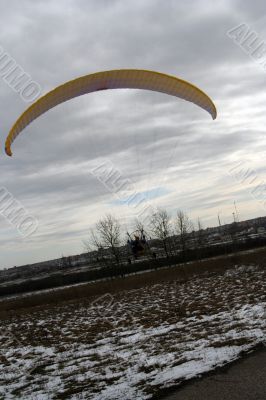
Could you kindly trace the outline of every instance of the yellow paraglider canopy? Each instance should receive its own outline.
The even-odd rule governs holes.
[[[142,89],[150,90],[163,93],[184,99],[197,105],[207,111],[215,119],[217,114],[215,106],[211,99],[202,91],[191,83],[172,76],[157,72],[145,70],[129,69],[124,69],[120,70],[114,70],[95,73],[77,78],[57,87],[40,98],[31,105],[17,120],[11,129],[6,139],[5,146],[6,155],[12,156],[11,146],[16,137],[34,120],[53,107],[66,101],[84,94],[102,90],[123,88]]]

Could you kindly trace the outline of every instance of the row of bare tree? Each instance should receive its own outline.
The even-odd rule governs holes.
[[[179,209],[173,219],[166,209],[159,209],[150,216],[146,227],[140,220],[136,219],[134,225],[133,230],[142,231],[151,239],[157,239],[162,245],[166,257],[173,255],[177,249],[186,252],[187,248],[188,237],[192,231],[195,232],[195,239],[199,247],[202,245],[203,239],[202,235],[203,229],[200,221],[198,218],[196,230],[193,225],[187,214]],[[123,234],[123,230],[121,225],[117,219],[112,215],[108,214],[97,222],[94,228],[90,230],[89,239],[84,243],[87,250],[90,251],[97,250],[99,259],[104,259],[108,254],[110,259],[114,260],[117,265],[121,260],[121,252],[122,246],[126,244],[126,233]]]

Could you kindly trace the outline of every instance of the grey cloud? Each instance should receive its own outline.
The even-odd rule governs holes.
[[[178,1],[140,0],[132,2],[118,1],[46,1],[15,0],[10,4],[0,5],[0,43],[41,86],[44,92],[67,80],[96,71],[117,68],[146,68],[172,74],[190,80],[209,94],[217,102],[218,118],[214,123],[208,115],[194,105],[158,93],[134,91],[110,91],[82,97],[55,108],[30,125],[14,144],[14,158],[7,158],[3,151],[5,136],[15,120],[28,105],[0,79],[1,123],[0,184],[5,186],[35,215],[39,217],[41,225],[35,237],[23,243],[16,232],[3,220],[0,226],[0,267],[56,257],[67,251],[75,253],[82,251],[82,241],[90,225],[90,209],[93,217],[107,210],[112,194],[98,181],[89,174],[90,167],[109,158],[126,178],[130,178],[139,192],[165,185],[170,193],[153,202],[173,211],[182,205],[195,213],[201,210],[211,224],[217,223],[213,210],[231,202],[230,196],[239,197],[248,216],[249,194],[237,187],[226,175],[232,161],[246,158],[253,161],[261,178],[266,175],[263,160],[265,156],[265,72],[225,34],[228,30],[241,23],[253,24],[263,38],[264,33],[262,21],[265,15],[266,7],[261,1],[224,1],[219,3],[207,0],[193,1]]]

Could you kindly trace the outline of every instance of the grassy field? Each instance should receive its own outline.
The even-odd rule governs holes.
[[[230,262],[223,260],[209,260],[209,265],[203,263],[200,273],[195,273],[195,264],[186,270],[168,269],[104,284],[98,294],[99,284],[89,291],[88,297],[78,295],[76,299],[57,303],[25,308],[15,311],[10,310],[1,318],[2,327],[0,335],[1,353],[0,399],[63,399],[128,400],[156,398],[165,389],[236,359],[244,352],[265,341],[266,273],[263,265],[244,265],[232,266],[232,258]]]
[[[145,286],[175,280],[183,282],[192,277],[190,276],[203,274],[207,272],[222,272],[236,264],[247,264],[266,265],[266,247],[258,249],[240,252],[226,256],[220,256],[213,259],[208,259],[197,262],[190,262],[186,264],[162,268],[157,270],[146,271],[140,274],[135,274],[129,275],[125,278],[118,278],[108,279],[98,282],[91,282],[73,285],[28,293],[7,297],[0,297],[0,317],[11,311],[19,312],[18,311],[25,308],[47,304],[59,304],[64,301],[82,298],[86,298],[107,293],[115,293],[122,290],[136,289]]]

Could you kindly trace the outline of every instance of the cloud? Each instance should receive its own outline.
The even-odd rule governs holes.
[[[184,208],[194,218],[201,216],[207,226],[217,224],[217,212],[221,212],[226,222],[232,220],[233,201],[237,201],[242,219],[249,217],[263,215],[264,211],[243,187],[239,187],[227,171],[240,159],[247,159],[261,180],[265,179],[265,79],[266,73],[227,36],[226,32],[241,23],[246,23],[258,30],[260,37],[266,41],[264,5],[259,1],[225,1],[215,4],[209,0],[202,0],[195,2],[140,0],[134,2],[69,0],[38,2],[14,0],[11,4],[0,5],[0,44],[32,78],[40,84],[44,93],[67,80],[96,71],[118,68],[145,68],[172,74],[191,81],[209,94],[217,104],[218,118],[213,122],[206,113],[194,105],[159,93],[130,90],[109,91],[83,96],[53,109],[34,122],[23,132],[14,145],[14,158],[7,158],[3,151],[5,136],[16,119],[28,105],[0,79],[0,110],[2,151],[0,155],[1,183],[40,221],[36,235],[23,241],[7,221],[1,218],[0,233],[0,267],[16,265],[83,251],[82,241],[98,218],[108,212],[113,212],[123,221],[133,218],[130,211],[115,204],[115,198],[90,172],[92,167],[109,158],[124,178],[132,181],[139,193],[151,194],[150,200],[154,206],[167,207],[173,215],[178,208]]]

